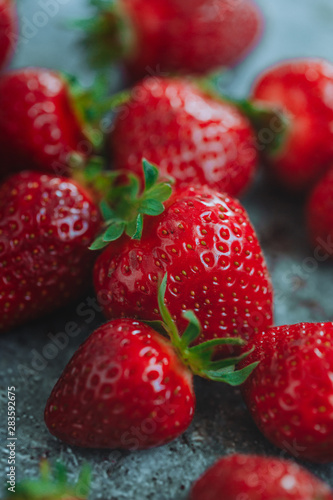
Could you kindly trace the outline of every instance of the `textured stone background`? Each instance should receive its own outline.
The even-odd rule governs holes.
[[[1,443],[5,444],[5,419],[6,387],[13,385],[17,387],[17,465],[19,477],[36,475],[40,458],[44,456],[54,459],[59,458],[67,464],[72,476],[76,476],[80,464],[86,461],[92,462],[94,478],[91,499],[113,499],[168,500],[186,498],[190,485],[218,456],[237,451],[282,455],[280,451],[270,446],[255,428],[240,398],[239,391],[200,380],[196,382],[198,405],[195,419],[189,430],[181,438],[162,448],[144,452],[81,451],[58,442],[48,434],[43,422],[43,410],[49,393],[65,365],[77,347],[104,319],[97,314],[92,322],[88,316],[78,316],[76,306],[59,312],[42,321],[2,336],[0,340],[2,390],[0,394],[1,402]],[[332,293],[333,264],[329,263],[317,265],[307,241],[303,219],[302,201],[293,202],[259,180],[244,200],[263,246],[276,289],[276,324],[333,320]],[[225,85],[237,96],[245,95],[255,75],[269,64],[287,57],[310,55],[321,56],[333,60],[333,4],[331,0],[258,0],[266,16],[267,23],[265,36],[259,48],[240,66],[229,75]],[[44,27],[33,29],[31,25],[41,9],[42,0],[20,0],[20,10],[25,29],[30,38],[23,37],[15,61],[15,66],[36,65],[54,67],[81,75],[89,83],[92,78],[85,61],[85,56],[76,45],[77,34],[64,29],[67,19],[85,16],[84,0],[59,0],[59,12],[48,20]],[[62,332],[69,320],[80,324],[80,335],[69,341],[69,345],[44,365],[36,366],[36,353],[41,353],[49,341],[48,334]],[[333,466],[315,466],[304,464],[325,480],[333,486]],[[1,451],[1,470],[4,475],[7,459],[7,451]]]

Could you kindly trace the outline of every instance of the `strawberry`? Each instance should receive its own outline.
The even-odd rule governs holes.
[[[332,237],[333,239],[333,216],[331,210],[332,210],[333,188],[333,170],[331,168],[318,183],[313,190],[310,195],[307,206],[307,222],[310,238],[313,245],[317,250],[315,256],[319,261],[325,261],[329,256],[333,257]]]
[[[100,215],[98,209],[88,193],[72,180],[31,171],[27,171],[10,176],[0,187],[0,330],[7,330],[51,311],[80,295],[89,281],[89,276],[95,256],[87,248],[100,229]]]
[[[270,171],[283,186],[293,191],[303,191],[309,189],[333,161],[333,109],[330,91],[333,86],[333,64],[324,60],[308,58],[286,61],[270,68],[260,75],[255,83],[252,94],[252,106],[258,110],[251,110],[255,123],[261,110],[272,111],[271,119],[264,115],[264,123],[260,121],[256,123],[259,133],[260,148],[263,149],[264,158]],[[274,116],[274,111],[278,113],[279,117]]]
[[[97,9],[91,20],[84,21],[80,24],[89,31],[86,44],[92,51],[92,61],[107,64],[114,60],[123,62],[128,73],[133,78],[140,78],[148,73],[157,72],[205,73],[222,66],[231,66],[237,63],[256,45],[262,32],[263,24],[261,12],[252,0],[240,0],[233,2],[226,0],[169,0],[165,2],[157,2],[153,0],[95,0],[91,2]]]
[[[88,498],[91,479],[91,473],[90,468],[87,464],[81,469],[77,484],[70,484],[68,481],[66,468],[62,463],[57,462],[52,470],[48,461],[44,459],[40,465],[40,478],[34,479],[25,479],[17,483],[13,482],[13,486],[8,487],[9,493],[4,497],[8,500],[10,499],[23,500],[84,500]]]
[[[107,323],[94,332],[73,356],[54,388],[47,402],[45,413],[45,422],[50,432],[58,438],[72,445],[93,448],[106,448],[143,449],[167,443],[184,432],[193,418],[195,403],[191,373],[179,360],[170,343],[148,326],[133,320],[120,319]]]
[[[188,187],[182,190],[176,189],[168,200],[170,193],[163,184],[155,185],[158,174],[157,168],[144,161],[146,191],[138,198],[132,199],[124,195],[116,214],[103,213],[106,220],[106,230],[91,247],[97,249],[107,246],[96,262],[94,270],[95,288],[107,318],[130,317],[145,320],[158,320],[160,316],[157,306],[157,284],[165,272],[169,273],[166,295],[166,302],[181,333],[185,330],[186,323],[181,315],[182,311],[194,310],[203,326],[203,330],[200,341],[222,337],[239,336],[248,340],[256,330],[266,328],[272,324],[272,287],[258,240],[243,207],[233,198],[205,187]],[[148,214],[142,231],[142,214]]]
[[[177,187],[184,187],[188,184],[197,185],[207,184],[212,188],[235,196],[240,194],[248,185],[254,176],[258,160],[255,144],[255,135],[246,117],[241,114],[235,106],[209,96],[185,79],[148,78],[142,81],[132,90],[130,99],[118,114],[111,135],[111,142],[115,168],[132,171],[142,176],[141,161],[142,156],[159,165],[160,175],[165,178],[170,175],[175,179]]]
[[[68,174],[71,161],[75,158],[77,162],[82,162],[92,153],[93,147],[98,141],[88,122],[88,114],[90,103],[88,93],[79,88],[74,82],[70,83],[64,76],[56,72],[40,68],[27,68],[10,71],[0,78],[0,147],[2,160],[0,170],[0,177],[28,168],[37,169],[50,173],[61,175]]]
[[[215,500],[219,498],[229,500],[304,500],[333,500],[333,493],[327,485],[297,464],[284,460],[275,458],[249,455],[235,454],[221,459],[205,472],[193,486],[190,496],[190,500]]]
[[[7,64],[15,49],[18,37],[18,21],[17,16],[16,5],[14,0],[0,0],[0,70]]]
[[[333,331],[333,323],[302,323],[297,325],[274,327],[254,336],[250,345],[256,349],[243,364],[260,361],[259,365],[244,385],[243,394],[251,415],[261,431],[272,443],[297,457],[317,462],[328,462],[333,460],[333,391],[332,387],[333,353],[332,343]]]
[[[193,417],[195,406],[195,397],[193,389],[193,373],[214,380],[236,385],[240,385],[258,364],[247,365],[243,370],[235,371],[235,364],[249,353],[236,358],[219,361],[211,360],[216,345],[242,345],[241,339],[221,339],[190,347],[201,332],[200,324],[191,310],[183,314],[188,325],[181,339],[164,301],[167,279],[166,274],[159,289],[158,301],[165,331],[169,334],[172,343],[147,325],[133,319],[119,319],[111,321],[98,329],[84,342],[72,358],[55,386],[46,404],[45,421],[50,432],[60,439],[72,445],[91,448],[102,448],[145,449],[162,445],[176,438],[186,430]]]

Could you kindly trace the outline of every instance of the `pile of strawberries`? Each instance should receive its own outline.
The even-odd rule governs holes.
[[[202,76],[224,66],[234,65],[258,42],[262,29],[262,15],[251,0],[168,0],[160,3],[153,0],[94,1],[95,18],[80,23],[87,31],[85,42],[96,65],[121,64],[129,89],[109,98],[98,83],[90,89],[82,88],[75,79],[45,68],[26,68],[3,72],[0,77],[0,331],[6,332],[77,300],[93,281],[98,300],[109,322],[98,329],[82,344],[65,369],[46,403],[45,422],[51,434],[71,445],[93,448],[145,449],[167,443],[182,434],[191,423],[195,410],[194,375],[240,387],[253,419],[267,439],[293,456],[320,463],[333,461],[333,323],[302,324],[274,327],[272,284],[256,234],[242,205],[236,200],[252,183],[261,160],[271,180],[286,190],[306,197],[306,221],[318,261],[332,256],[333,217],[330,213],[333,196],[333,65],[325,60],[311,59],[285,61],[259,75],[247,100],[237,101],[221,96],[213,79]],[[223,458],[196,483],[189,497],[195,500],[226,498],[312,500],[333,498],[329,488],[291,462],[267,458],[238,455]],[[0,0],[0,68],[5,66],[17,40],[17,19],[13,0]],[[101,120],[113,113],[111,131],[102,133]],[[62,491],[47,498],[73,498],[73,491],[66,493]],[[19,498],[31,498],[26,492]]]

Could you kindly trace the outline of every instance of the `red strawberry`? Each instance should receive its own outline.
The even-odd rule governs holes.
[[[333,188],[333,168],[327,174],[326,173],[313,190],[308,201],[307,210],[307,223],[312,244],[317,250],[315,257],[320,261],[325,261],[329,256],[333,257],[333,249],[332,245],[333,233],[333,214],[332,210]]]
[[[62,463],[57,462],[54,467],[54,471],[51,471],[51,467],[46,460],[42,460],[40,467],[40,478],[36,479],[25,479],[15,484],[11,488],[6,496],[6,500],[12,499],[21,500],[84,500],[88,498],[90,488],[91,474],[89,466],[84,466],[81,471],[78,480],[76,484],[71,484],[68,482],[66,469]]]
[[[153,198],[167,199],[160,185],[152,186],[159,172],[144,161],[146,180],[146,192],[132,203],[125,197],[115,220],[114,214],[110,214],[109,227],[92,248],[101,248],[117,238],[125,231],[130,236],[124,235],[117,241],[111,242],[97,260],[94,271],[95,288],[107,317],[133,317],[145,320],[158,320],[160,316],[157,307],[157,283],[167,270],[169,274],[166,296],[166,302],[179,329],[183,333],[186,323],[181,316],[182,311],[194,310],[203,326],[201,341],[221,337],[240,336],[247,340],[256,330],[266,328],[272,324],[272,287],[258,240],[243,207],[235,199],[204,187],[176,190],[164,205]],[[135,231],[142,228],[142,213],[155,216],[146,218],[141,238]]]
[[[297,59],[281,63],[265,71],[256,81],[252,94],[253,104],[261,108],[280,111],[286,124],[280,143],[276,144],[274,137],[278,128],[281,133],[280,124],[273,117],[267,124],[267,116],[263,127],[259,125],[259,137],[266,161],[271,171],[279,182],[288,189],[298,191],[308,189],[327,168],[333,161],[333,103],[332,99],[333,79],[333,64],[327,61],[318,59]]]
[[[216,500],[220,498],[228,500],[314,500],[333,500],[333,493],[328,486],[307,471],[296,464],[288,461],[275,458],[236,454],[221,459],[205,472],[193,486],[190,496],[190,500]]]
[[[93,22],[88,21],[84,23],[88,30],[87,45],[93,48],[94,62],[98,61],[107,63],[113,59],[123,61],[130,75],[135,78],[140,78],[145,75],[154,72],[205,73],[218,67],[234,65],[238,62],[254,47],[262,33],[263,22],[261,13],[252,0],[240,0],[233,2],[226,0],[168,0],[168,2],[157,2],[153,0],[119,0],[100,3]]]
[[[165,331],[169,334],[172,344],[148,325],[129,319],[118,319],[105,324],[92,334],[73,356],[54,388],[48,400],[45,411],[45,422],[51,433],[68,444],[92,448],[105,448],[144,449],[164,444],[176,438],[186,430],[193,417],[195,405],[192,373],[214,380],[236,385],[241,384],[258,364],[249,365],[243,370],[235,371],[235,364],[249,354],[245,353],[237,358],[218,361],[212,359],[216,345],[242,345],[241,339],[222,339],[196,346],[190,346],[200,334],[202,328],[192,311],[188,311],[183,315],[188,324],[182,339],[164,303],[167,275],[159,288],[158,301]]]
[[[15,0],[0,0],[0,70],[8,63],[8,61],[15,49],[18,37],[18,24]]]
[[[0,330],[6,330],[53,310],[80,295],[89,281],[89,275],[95,257],[87,248],[100,228],[100,214],[94,203],[86,191],[72,180],[50,176],[36,172],[27,171],[9,177],[0,187]]]
[[[83,103],[85,95],[84,91],[69,83],[62,75],[52,71],[40,68],[26,68],[9,72],[0,78],[0,141],[1,159],[0,176],[7,175],[15,171],[30,168],[42,170],[46,172],[61,175],[68,174],[70,160],[74,156],[82,161],[91,154],[93,148],[91,130],[88,125]]]
[[[134,88],[131,98],[118,114],[111,136],[112,150],[115,168],[129,170],[142,176],[141,161],[142,156],[159,165],[160,175],[164,177],[171,175],[175,180],[178,187],[207,184],[212,188],[236,196],[244,190],[253,178],[258,161],[254,134],[248,120],[232,105],[209,96],[185,79],[150,78],[143,81]]]
[[[191,373],[180,361],[170,342],[146,325],[137,321],[120,319],[106,324],[95,331],[73,356],[53,390],[47,402],[45,413],[45,422],[50,432],[60,439],[72,445],[97,448],[109,448],[142,449],[167,443],[184,432],[193,418],[195,403]]]
[[[253,337],[251,345],[255,346],[256,350],[243,364],[261,360],[259,365],[245,384],[243,390],[246,403],[258,427],[272,443],[298,457],[317,462],[328,462],[333,460],[333,388],[332,384],[333,362],[333,323],[303,323],[295,325],[275,327]]]

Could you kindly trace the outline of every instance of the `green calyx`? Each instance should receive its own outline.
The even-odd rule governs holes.
[[[172,192],[171,184],[168,182],[158,182],[158,169],[143,158],[144,186],[144,190],[140,193],[140,182],[137,176],[132,175],[128,175],[128,184],[118,186],[114,185],[109,191],[108,196],[103,199],[100,205],[101,212],[105,221],[103,232],[90,247],[91,250],[99,250],[121,237],[124,233],[131,238],[137,240],[141,239],[143,227],[143,215],[156,216],[160,215],[164,211],[164,207],[163,203],[169,198]],[[110,178],[110,183],[116,184],[113,179]],[[118,177],[120,173],[114,174]]]
[[[52,500],[87,499],[89,494],[91,479],[91,471],[89,466],[85,464],[80,473],[79,478],[76,484],[71,484],[68,482],[67,473],[65,466],[59,462],[56,463],[52,472],[50,465],[47,460],[43,460],[40,465],[40,478],[36,479],[30,479],[24,480],[16,485],[15,493],[7,493],[7,498],[15,498],[23,500],[36,500],[40,499],[43,500],[48,499]]]
[[[135,49],[136,44],[134,30],[130,18],[124,10],[119,0],[90,0],[90,4],[94,11],[90,18],[76,21],[74,26],[86,32],[82,42],[84,46],[88,51],[90,60],[92,65],[97,68],[102,68],[108,66],[113,62],[117,62],[129,58]]]
[[[273,154],[277,153],[282,149],[287,137],[290,126],[290,122],[288,116],[282,111],[274,107],[270,108],[247,100],[240,100],[236,101],[232,101],[244,115],[248,118],[256,132],[257,138],[257,146],[259,151],[268,154]]]
[[[162,325],[167,332],[174,347],[185,364],[190,367],[191,371],[196,375],[212,380],[226,383],[232,386],[237,386],[243,383],[257,366],[258,362],[253,363],[240,370],[235,369],[236,365],[250,354],[252,350],[239,356],[214,361],[213,358],[217,347],[224,346],[242,346],[247,343],[240,338],[221,338],[208,341],[192,347],[190,346],[201,335],[201,326],[196,316],[193,311],[187,311],[183,313],[183,317],[188,320],[189,323],[187,328],[181,337],[164,301],[167,281],[167,275],[166,273],[159,288],[158,297],[158,302],[160,311],[163,321]]]
[[[104,141],[104,135],[101,129],[101,122],[105,115],[111,110],[109,105],[114,102],[114,98],[109,98],[109,79],[104,75],[99,75],[91,86],[86,88],[82,86],[76,77],[62,72],[62,76],[66,83],[68,88],[72,106],[78,120],[81,125],[83,133],[91,143],[95,151],[101,151]]]

